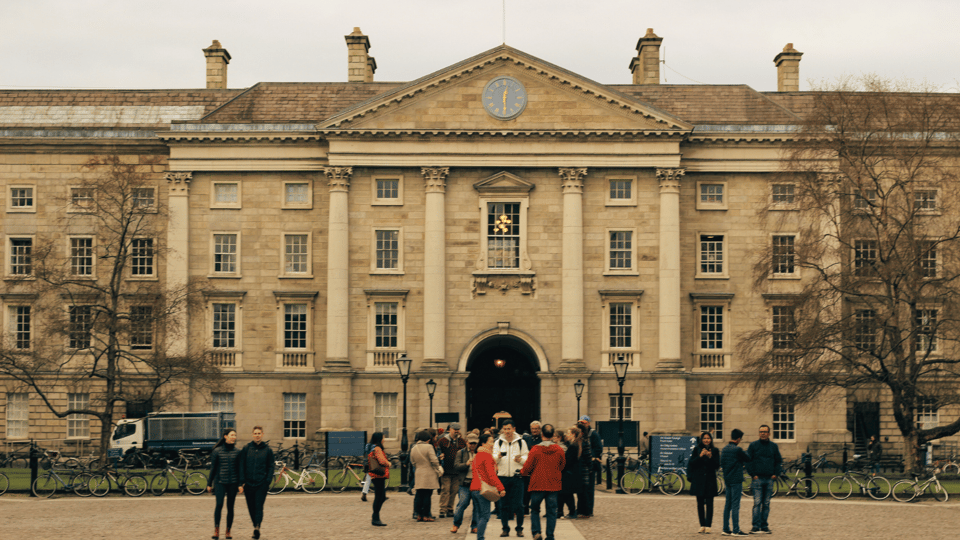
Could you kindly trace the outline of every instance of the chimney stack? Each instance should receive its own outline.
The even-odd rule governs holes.
[[[633,84],[647,84],[658,85],[660,82],[660,48],[663,38],[659,37],[654,33],[652,28],[648,28],[646,35],[640,38],[637,44],[638,55],[631,60],[630,64],[630,68],[633,75]]]
[[[348,47],[348,82],[373,82],[373,75],[376,69],[376,63],[373,57],[368,55],[370,44],[369,38],[360,31],[359,27],[355,27],[352,33],[344,37]]]
[[[227,89],[227,66],[231,58],[227,50],[223,48],[218,40],[213,40],[211,46],[203,50],[206,60],[206,88]]]
[[[778,92],[799,92],[799,65],[802,53],[795,50],[792,43],[787,43],[782,52],[775,57],[774,62],[777,68],[777,76]]]

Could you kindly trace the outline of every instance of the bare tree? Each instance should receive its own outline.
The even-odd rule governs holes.
[[[150,401],[156,408],[177,400],[180,393],[198,385],[218,385],[220,372],[202,353],[184,353],[186,346],[170,347],[186,341],[186,329],[181,326],[182,315],[199,291],[194,285],[179,283],[171,284],[162,279],[163,263],[168,251],[164,245],[167,216],[157,189],[156,164],[119,156],[93,157],[82,167],[82,176],[58,204],[55,214],[42,216],[37,234],[18,243],[9,255],[9,271],[16,279],[6,281],[4,294],[11,324],[0,345],[0,375],[17,380],[22,387],[36,394],[53,414],[60,418],[77,415],[99,419],[101,460],[105,459],[117,406],[134,401]],[[68,392],[86,399],[63,400]],[[167,355],[168,350],[181,351],[175,355]]]
[[[960,432],[960,418],[941,418],[938,427],[919,423],[917,411],[958,404],[960,349],[960,192],[956,170],[960,153],[960,96],[933,92],[868,76],[826,85],[813,94],[803,126],[786,151],[784,171],[774,181],[771,200],[761,218],[777,232],[755,266],[755,287],[770,301],[772,318],[768,326],[744,336],[739,348],[747,381],[759,392],[792,396],[796,403],[810,402],[831,389],[852,393],[859,390],[879,391],[890,401],[895,421],[904,439],[906,466],[915,471],[921,444]],[[790,282],[778,278],[800,276]]]

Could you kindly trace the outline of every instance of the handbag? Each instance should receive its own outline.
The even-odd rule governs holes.
[[[380,475],[384,474],[385,470],[384,466],[379,461],[376,456],[376,452],[375,451],[368,454],[367,467],[369,473],[372,474]]]
[[[492,485],[487,483],[481,479],[481,486],[480,493],[482,497],[491,502],[497,502],[501,498],[499,493],[496,488]]]

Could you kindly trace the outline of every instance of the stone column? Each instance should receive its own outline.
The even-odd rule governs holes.
[[[188,280],[189,226],[189,188],[192,177],[192,172],[169,172],[165,174],[169,189],[167,234],[166,245],[167,250],[166,263],[166,275],[167,289],[177,296],[186,287]],[[184,356],[187,352],[188,334],[188,310],[180,309],[173,318],[173,325],[176,329],[168,336],[165,344],[168,356]]]
[[[684,370],[680,355],[680,299],[681,292],[680,279],[680,208],[679,204],[680,180],[685,173],[685,169],[657,169],[656,174],[660,183],[659,250],[659,358],[655,370],[672,372]]]
[[[559,168],[559,174],[562,180],[563,206],[561,285],[562,289],[561,310],[561,330],[562,334],[561,353],[561,361],[557,371],[581,371],[586,369],[583,357],[584,308],[583,299],[583,220],[582,205],[583,179],[587,173],[587,168]]]
[[[424,346],[424,356],[421,370],[445,370],[449,369],[445,356],[445,266],[446,262],[445,205],[445,181],[449,171],[449,167],[423,167],[421,171],[425,182],[425,233],[424,256]]]
[[[349,284],[349,239],[348,194],[352,167],[324,167],[324,172],[328,179],[329,193],[328,267],[327,286],[327,343],[324,370],[329,371],[350,370],[350,364],[348,356]]]

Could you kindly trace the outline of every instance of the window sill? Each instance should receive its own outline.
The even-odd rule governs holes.
[[[280,208],[283,210],[312,210],[314,206],[310,205],[285,205]]]
[[[774,280],[799,280],[801,275],[794,273],[796,274],[774,274],[770,275],[769,279]]]
[[[220,210],[218,209],[231,210],[239,210],[243,208],[239,205],[219,205],[215,206],[211,205],[210,209]]]
[[[36,277],[31,275],[20,276],[14,275],[9,275],[3,279],[6,281],[12,281],[10,282],[19,281],[32,281],[36,280]]]
[[[781,205],[773,205],[769,207],[769,211],[797,211],[800,209],[795,206]]]
[[[697,211],[725,211],[729,208],[725,205],[714,205],[702,204],[697,206]]]
[[[6,213],[36,213],[37,210],[34,208],[8,208]]]
[[[636,201],[630,200],[619,201],[617,200],[607,200],[604,206],[611,207],[636,207],[637,205]]]
[[[127,277],[125,281],[140,282],[154,282],[159,281],[159,277],[155,276],[149,276]]]
[[[711,279],[716,280],[729,279],[729,275],[725,274],[697,274],[694,279]]]
[[[277,276],[278,279],[313,279],[315,275],[311,274],[282,274]]]
[[[243,277],[239,274],[208,274],[208,279],[239,279]]]
[[[403,202],[398,200],[375,200],[371,202],[371,206],[403,206]]]
[[[621,271],[605,270],[602,275],[605,276],[639,276],[639,271],[637,270]]]
[[[379,269],[375,270],[371,270],[368,275],[404,275],[405,272],[401,269],[395,270],[390,270]]]

